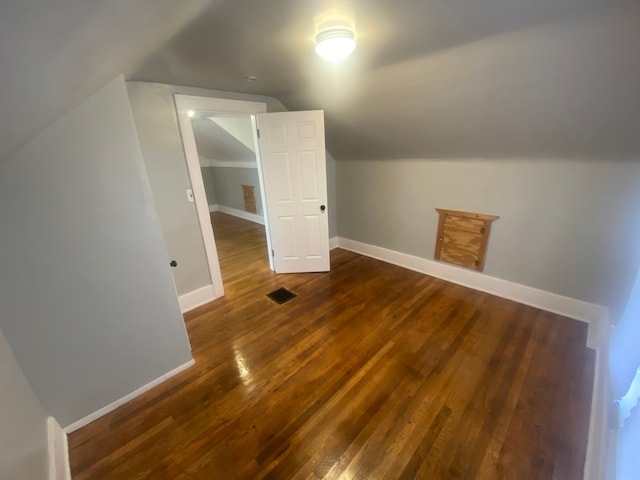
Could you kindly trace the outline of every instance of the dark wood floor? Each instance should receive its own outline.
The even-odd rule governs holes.
[[[69,436],[73,479],[383,479],[582,479],[594,362],[593,352],[585,348],[586,325],[338,249],[332,252],[330,273],[275,276],[268,268],[263,228],[222,214],[213,217],[227,295],[186,315],[186,322],[197,365]],[[264,295],[282,285],[299,295],[281,306]]]

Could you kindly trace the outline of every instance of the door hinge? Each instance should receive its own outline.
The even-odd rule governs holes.
[[[261,137],[259,127],[257,130],[257,135],[259,139]]]
[[[275,257],[275,251],[272,249],[271,251],[272,257]]]

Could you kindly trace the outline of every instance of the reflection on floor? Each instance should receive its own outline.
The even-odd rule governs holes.
[[[331,251],[331,273],[275,275],[268,267],[262,227],[227,216],[213,214],[225,285],[225,296],[184,316],[197,365],[69,436],[74,479],[338,479],[581,479],[586,445],[594,354],[585,347],[587,325],[338,249]],[[299,295],[281,306],[265,296],[281,286]]]
[[[256,223],[220,212],[214,212],[210,214],[223,278],[223,283],[226,287],[231,285],[256,271],[269,271],[268,253],[264,226]]]

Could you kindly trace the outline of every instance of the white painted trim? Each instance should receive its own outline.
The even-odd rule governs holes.
[[[48,480],[71,480],[71,475],[68,451],[68,445],[67,436],[65,432],[54,417],[50,416],[47,419],[48,454],[49,468]]]
[[[253,161],[223,161],[212,159],[202,156],[200,156],[201,166],[207,168],[235,168],[258,169],[257,162]]]
[[[589,323],[589,337],[588,346],[593,348],[596,334],[601,328],[599,323],[607,311],[604,307],[594,304],[493,277],[474,271],[439,262],[418,257],[341,237],[338,237],[338,246],[341,248],[448,281],[544,310]]]
[[[338,237],[330,237],[329,241],[330,243],[330,250],[332,250],[336,248],[338,248]]]
[[[114,410],[164,382],[174,376],[189,368],[195,364],[195,359],[191,360],[159,377],[151,382],[143,386],[89,415],[65,427],[64,430],[67,434],[71,433],[83,427]]]
[[[175,99],[177,104],[187,109],[186,113],[190,110],[209,113],[213,115],[229,113],[230,114],[241,114],[245,113],[251,115],[257,113],[263,113],[267,111],[266,103],[262,102],[257,102],[242,100],[228,99],[181,94],[174,94]]]
[[[597,349],[596,353],[594,383],[593,387],[589,428],[587,448],[584,469],[584,480],[604,480],[607,464],[607,456],[609,445],[609,420],[608,407],[609,403],[608,399],[606,377],[606,372],[608,368],[606,360],[607,355]]]
[[[273,250],[271,230],[271,226],[269,222],[269,205],[267,201],[265,185],[264,172],[263,170],[264,166],[261,153],[260,140],[258,132],[258,123],[257,114],[251,116],[251,120],[253,131],[253,140],[255,147],[256,159],[258,166],[258,173],[260,189],[261,201],[262,204],[268,255],[270,269],[275,272],[274,256],[272,254]]]
[[[179,126],[194,198],[195,206],[198,218],[211,280],[217,297],[224,296],[224,290],[215,241],[208,211],[208,206],[200,162],[193,129],[189,115],[189,111],[198,109],[194,104],[194,97],[175,94],[175,100]]]
[[[598,342],[593,346],[596,354],[588,440],[584,470],[584,480],[603,480],[608,477],[608,469],[614,465],[608,465],[609,461],[615,463],[615,432],[611,429],[610,407],[612,403],[609,387],[608,347],[611,334],[610,317],[606,314],[601,318],[599,334],[593,336]]]
[[[245,113],[251,116],[252,126],[254,130],[254,140],[257,141],[257,133],[255,129],[255,115],[267,111],[266,103],[234,100],[178,94],[174,94],[178,120],[196,207],[211,278],[216,298],[224,295],[224,289],[214,235],[210,220],[208,203],[202,176],[202,168],[197,150],[191,119],[187,113],[191,110],[215,114],[220,113]],[[258,168],[261,190],[264,191],[260,170]],[[267,225],[267,241],[270,250],[269,230]],[[259,153],[256,153],[257,162],[260,162]]]
[[[218,211],[247,220],[264,225],[265,225],[265,220],[264,216],[259,215],[237,209],[230,207],[218,204],[209,205],[209,211],[212,212],[218,212]]]
[[[227,214],[250,221],[263,225],[265,224],[264,217],[260,215],[248,212],[230,207],[223,205],[216,205],[218,211]]]
[[[211,302],[217,298],[212,284],[210,284],[188,293],[182,295],[178,297],[179,304],[181,309],[181,312],[184,313],[202,305]]]

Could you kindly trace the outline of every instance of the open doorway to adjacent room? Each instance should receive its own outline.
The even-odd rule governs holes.
[[[175,94],[175,100],[189,174],[213,287],[215,298],[224,295],[222,267],[218,254],[211,213],[229,213],[255,223],[264,222],[264,234],[269,268],[278,274],[330,271],[327,206],[325,133],[323,111],[285,112],[266,113],[266,104],[262,103]],[[203,168],[229,169],[221,175],[229,176],[230,169],[234,169],[234,180],[217,181],[218,172],[203,172]],[[218,141],[215,146],[209,145],[208,136],[199,132],[218,132]],[[239,249],[232,243],[229,250],[236,254]],[[214,224],[217,218],[231,220],[225,216],[213,215]],[[205,181],[212,185],[208,194],[205,188]],[[257,175],[242,171],[238,169],[254,170]],[[222,199],[232,205],[221,205]],[[207,155],[227,158],[208,158]],[[230,151],[237,158],[231,160]]]
[[[235,122],[241,126],[245,119],[251,123],[252,145],[258,145],[255,114],[266,112],[266,104],[259,102],[253,102],[175,94],[175,99],[179,122],[196,209],[198,216],[215,298],[223,296],[224,291],[221,261],[218,255],[217,240],[212,222],[226,218],[215,214],[220,213],[212,210],[220,209],[215,188],[215,181],[209,170],[214,162],[202,161],[196,138],[196,130],[225,131],[220,126],[220,119],[226,118],[228,124]],[[259,193],[254,190],[254,196],[259,195],[263,213],[264,224],[268,225],[268,220],[259,152],[256,148],[252,160],[256,162],[260,189]],[[269,229],[256,222],[251,222],[246,219],[237,218],[237,220],[244,220],[255,229],[262,229],[262,237],[266,243],[263,253],[267,260],[270,247]],[[228,224],[226,228],[223,222],[217,222],[221,236],[234,230]],[[214,154],[213,150],[209,151],[200,138],[203,157]],[[242,141],[234,139],[245,147],[248,142],[245,131]],[[206,181],[213,190],[208,193],[205,187],[205,177],[209,177]],[[221,242],[220,254],[225,255],[224,242]],[[242,248],[235,242],[229,242],[232,248]],[[233,145],[231,141],[220,134],[220,138]],[[207,117],[218,119],[217,123]],[[236,213],[243,209],[235,208]],[[210,125],[200,122],[206,120]],[[236,150],[243,150],[236,145]],[[202,131],[197,136],[202,137]],[[228,160],[216,159],[222,162]],[[227,218],[229,224],[232,220]],[[247,161],[251,158],[247,156]]]
[[[265,227],[261,180],[258,172],[257,147],[254,141],[252,115],[240,113],[210,113],[194,111],[190,116],[212,225],[216,243],[223,284],[227,285],[242,277],[247,270],[254,271],[269,268],[269,263]]]

